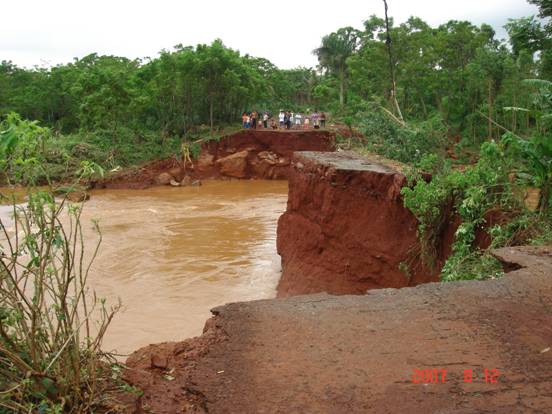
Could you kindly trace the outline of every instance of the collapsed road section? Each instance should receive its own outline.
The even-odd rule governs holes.
[[[128,360],[127,380],[144,391],[131,412],[180,413],[284,413],[297,412],[320,413],[547,413],[552,411],[552,252],[550,248],[524,247],[503,249],[494,253],[510,269],[518,269],[497,280],[426,284],[415,287],[373,290],[362,296],[330,296],[323,294],[231,304],[214,309],[203,336],[182,342],[152,345],[136,352]]]

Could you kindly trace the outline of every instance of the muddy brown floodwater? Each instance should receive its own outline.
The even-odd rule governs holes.
[[[181,188],[161,187],[144,190],[98,190],[93,192],[91,200],[85,204],[84,215],[85,223],[94,218],[99,219],[103,241],[91,273],[91,284],[98,294],[113,302],[120,296],[123,306],[122,311],[116,316],[104,342],[104,349],[126,354],[148,344],[182,339],[199,335],[213,307],[230,302],[276,297],[275,289],[280,275],[280,262],[275,248],[277,218],[284,212],[287,199],[287,181],[208,181],[202,186]]]

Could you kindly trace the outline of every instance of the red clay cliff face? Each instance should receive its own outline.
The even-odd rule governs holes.
[[[193,169],[188,164],[185,170],[183,164],[175,158],[150,162],[138,168],[112,174],[94,185],[98,188],[145,188],[157,185],[189,185],[195,180],[207,178],[270,179],[286,179],[289,174],[292,155],[295,151],[335,151],[335,134],[329,131],[313,130],[304,131],[296,130],[287,131],[251,130],[244,130],[235,134],[224,137],[218,141],[212,140],[203,144],[199,158],[194,163]]]
[[[410,211],[404,208],[400,192],[406,181],[405,176],[390,166],[350,153],[320,153],[304,152],[296,154],[289,179],[289,196],[287,210],[278,222],[277,248],[282,260],[283,273],[278,288],[278,297],[324,292],[335,294],[362,294],[373,288],[400,288],[439,280],[438,272],[431,271],[422,264],[418,254],[417,221]]]

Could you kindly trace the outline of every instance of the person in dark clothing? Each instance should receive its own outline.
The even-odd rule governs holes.
[[[256,111],[253,111],[251,115],[251,127],[254,129],[258,128],[257,127],[257,117],[258,115]]]
[[[291,129],[291,122],[292,124],[291,117],[291,112],[289,111],[287,111],[285,117],[285,121],[286,129]]]

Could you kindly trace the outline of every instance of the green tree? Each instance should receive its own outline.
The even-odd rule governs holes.
[[[530,3],[536,5],[539,9],[540,14],[539,12],[540,17],[545,18],[551,18],[552,16],[552,0],[528,0],[529,2]],[[547,26],[548,31],[552,31],[552,23],[549,23]]]
[[[351,27],[347,27],[323,37],[321,46],[312,52],[318,57],[320,67],[337,76],[339,80],[339,98],[340,106],[343,108],[345,101],[345,96],[347,76],[347,59],[357,50],[359,43],[359,31]]]
[[[81,96],[78,117],[82,127],[90,129],[107,129],[111,131],[114,140],[116,139],[117,129],[122,120],[130,115],[128,111],[132,96],[132,92],[129,82],[130,77],[138,67],[138,62],[122,58],[110,56],[99,56],[92,54],[76,62],[75,65],[81,70],[77,82],[71,87],[74,94]]]

